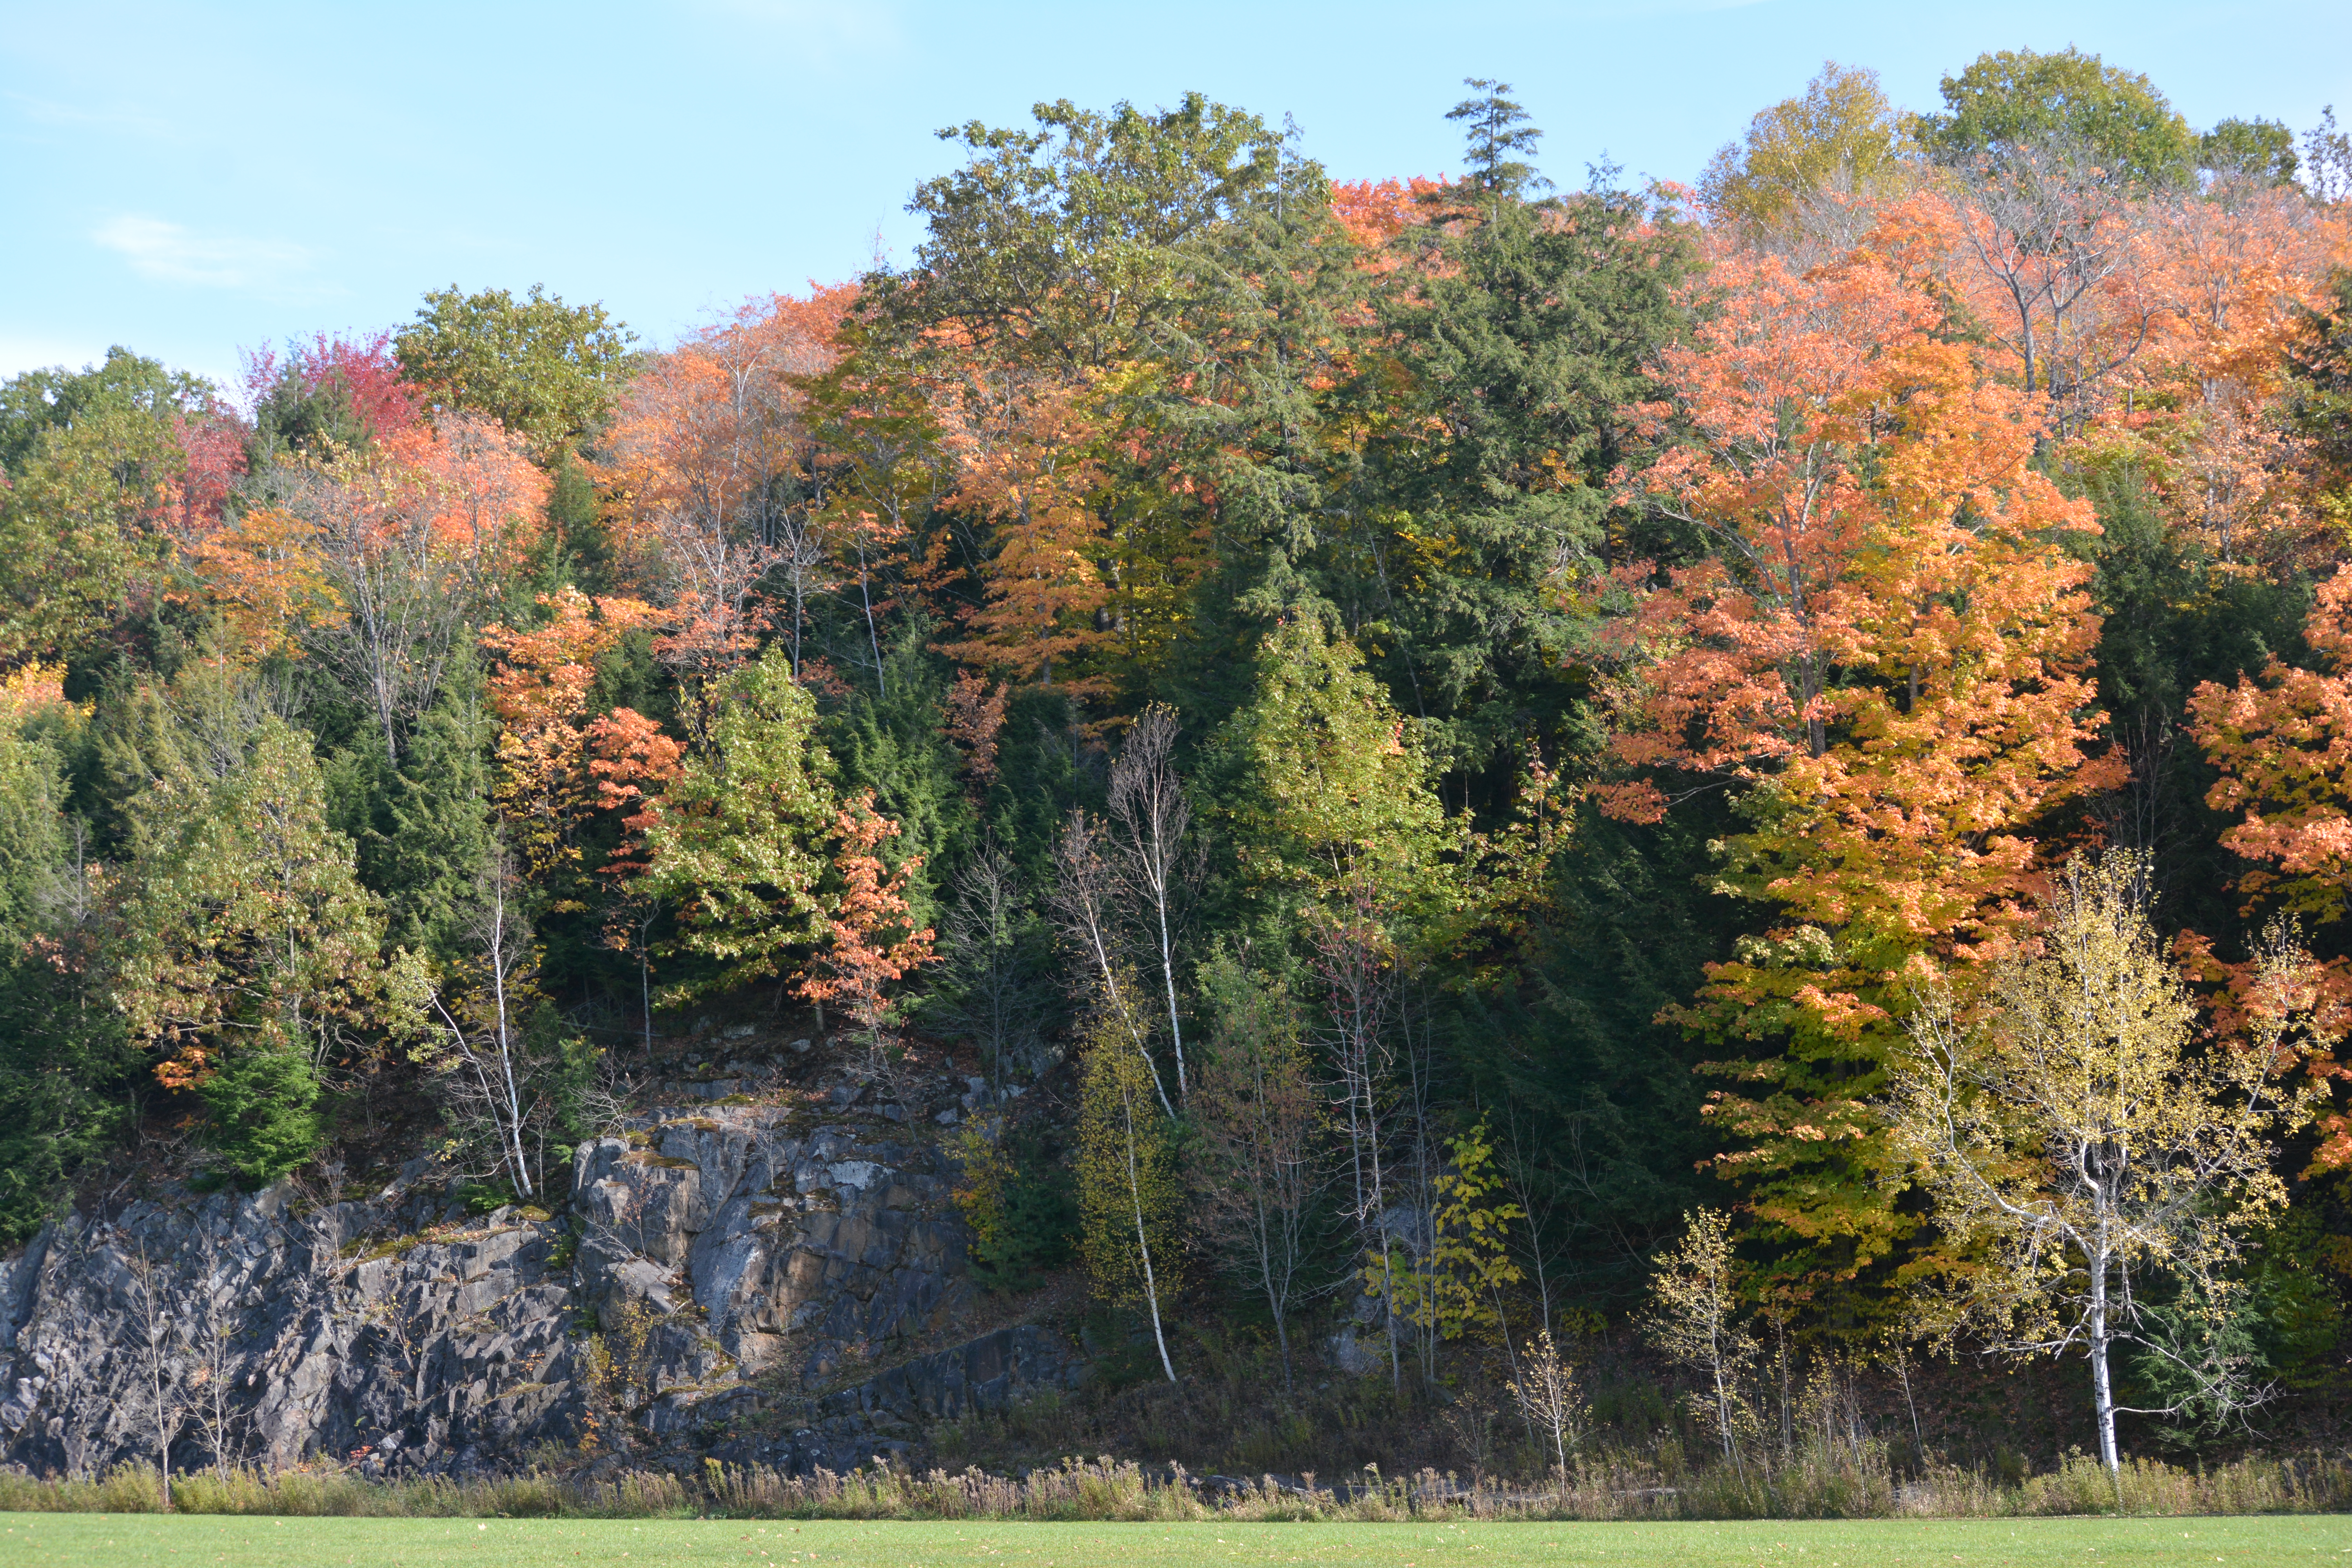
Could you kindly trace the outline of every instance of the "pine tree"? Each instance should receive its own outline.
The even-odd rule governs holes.
[[[465,910],[484,871],[490,848],[488,720],[481,706],[478,677],[468,663],[454,668],[415,735],[387,793],[388,831],[362,846],[361,864],[369,884],[387,900],[387,942],[446,961],[457,951]]]
[[[1549,188],[1549,183],[1524,158],[1532,155],[1543,134],[1522,107],[1508,97],[1512,85],[1495,79],[1465,78],[1464,84],[1480,95],[1462,101],[1447,113],[1447,120],[1464,123],[1469,169],[1465,182],[1484,199],[1490,213],[1503,204],[1522,201],[1529,192]]]

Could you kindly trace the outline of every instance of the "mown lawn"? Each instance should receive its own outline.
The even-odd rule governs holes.
[[[2352,1552],[2352,1516],[1919,1522],[1566,1524],[1091,1524],[397,1520],[0,1514],[0,1564],[7,1568],[688,1568],[814,1563],[849,1568],[937,1568],[999,1559],[1005,1568],[1095,1568],[1098,1565],[1364,1564],[1373,1568],[1515,1568],[1518,1565],[1638,1564],[1658,1568],[1948,1568],[1948,1564],[2312,1564]]]

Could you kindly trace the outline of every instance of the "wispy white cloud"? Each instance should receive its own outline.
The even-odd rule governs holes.
[[[152,279],[205,287],[236,289],[283,283],[306,270],[315,257],[309,247],[279,240],[195,232],[179,224],[140,215],[121,215],[100,225],[90,237],[97,244],[125,258],[135,273]]]

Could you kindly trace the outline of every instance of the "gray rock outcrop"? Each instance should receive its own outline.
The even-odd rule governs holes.
[[[869,1112],[716,1102],[641,1115],[577,1150],[567,1199],[553,1212],[510,1207],[476,1217],[452,1201],[456,1184],[423,1161],[369,1199],[334,1201],[283,1184],[255,1194],[170,1193],[108,1215],[68,1215],[0,1268],[0,1461],[41,1472],[89,1473],[127,1458],[152,1462],[160,1417],[183,1467],[208,1463],[215,1449],[274,1467],[323,1458],[387,1468],[472,1469],[521,1465],[537,1444],[576,1444],[592,1413],[627,1423],[632,1446],[792,1466],[841,1468],[917,1446],[927,1425],[1076,1383],[1084,1367],[1049,1331],[1022,1326],[953,1343],[972,1296],[941,1153]],[[601,1334],[604,1361],[591,1363],[589,1335]]]

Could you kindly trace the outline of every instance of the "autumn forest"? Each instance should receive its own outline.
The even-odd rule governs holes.
[[[909,205],[924,237],[904,264],[754,300],[667,344],[542,289],[434,291],[405,322],[251,348],[241,384],[214,384],[126,349],[0,384],[0,1234],[10,1248],[129,1179],[235,1192],[443,1161],[479,1207],[562,1204],[574,1156],[667,1074],[757,1027],[824,1092],[946,1149],[972,1277],[1000,1316],[1046,1300],[1106,1347],[1085,1443],[1164,1460],[1195,1421],[1301,1433],[1266,1466],[1346,1431],[1415,1464],[1567,1474],[1597,1445],[1664,1442],[1741,1474],[1876,1400],[1899,1465],[2234,1455],[2339,1437],[2352,1402],[2352,134],[2247,117],[2192,127],[2147,79],[2076,51],[1984,55],[1916,113],[1834,63],[1684,186],[1561,166],[1503,81],[1466,84],[1462,178],[1333,182],[1298,134],[1196,95],[1171,107],[1038,105],[1032,125],[955,127]]]

